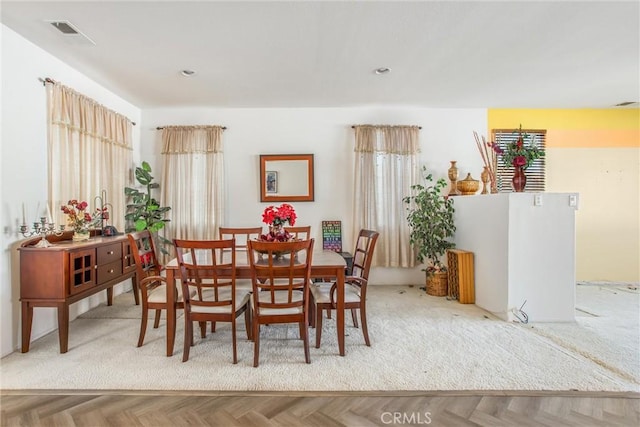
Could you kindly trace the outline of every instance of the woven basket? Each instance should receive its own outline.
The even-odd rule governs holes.
[[[426,282],[426,294],[434,296],[447,296],[448,292],[448,283],[447,272],[435,272],[427,275]]]

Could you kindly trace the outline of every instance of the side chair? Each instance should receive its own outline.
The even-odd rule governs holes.
[[[253,312],[254,367],[258,367],[259,361],[260,339],[260,325],[295,323],[299,325],[300,338],[303,342],[306,363],[310,363],[308,332],[309,319],[308,313],[310,276],[314,239],[301,241],[277,242],[248,241],[248,247],[253,290],[252,296]]]
[[[233,363],[237,364],[236,318],[243,313],[245,314],[245,324],[248,340],[252,339],[250,293],[248,289],[236,289],[236,261],[235,240],[185,240],[173,239],[181,275],[183,295],[187,295],[190,285],[200,290],[201,299],[195,299],[189,296],[184,298],[185,335],[184,340],[183,362],[188,361],[190,348],[194,344],[193,335],[193,322],[200,323],[201,339],[206,337],[206,321],[231,323],[233,355]]]
[[[235,239],[236,243],[236,250],[241,249],[247,249],[247,242],[252,239],[257,240],[262,233],[262,227],[258,227],[219,227],[219,240],[231,239]]]
[[[236,243],[235,250],[238,252],[244,252],[246,257],[247,245],[248,240],[257,240],[263,232],[263,228],[260,226],[255,227],[219,227],[219,240],[234,239]],[[236,279],[236,289],[244,289],[251,291],[252,288],[250,280],[244,279]],[[211,332],[215,332],[216,323],[212,321]],[[249,262],[248,257],[245,260],[248,265]]]
[[[284,230],[288,232],[292,235],[294,239],[303,240],[307,240],[311,238],[311,226],[284,226]]]
[[[358,328],[357,311],[359,309],[362,326],[362,330],[366,345],[371,346],[367,327],[366,314],[366,296],[369,272],[373,257],[373,253],[380,233],[375,231],[362,229],[359,233],[354,251],[352,271],[350,275],[345,277],[345,287],[344,291],[345,305],[345,310],[351,310],[354,327]],[[330,314],[330,310],[336,309],[336,293],[337,287],[336,283],[316,282],[310,287],[311,297],[310,307],[311,323],[316,330],[316,348],[320,347],[322,327],[323,310]]]
[[[131,233],[127,236],[129,241],[131,250],[136,266],[136,276],[137,286],[140,291],[142,302],[142,311],[140,331],[137,347],[142,347],[147,326],[148,314],[148,310],[155,310],[155,315],[153,329],[158,328],[160,319],[161,311],[167,309],[166,294],[166,279],[164,275],[164,268],[159,262],[157,258],[154,242],[151,233],[147,230]],[[183,308],[182,287],[176,286],[176,296],[177,308]],[[188,292],[190,296],[196,295],[195,289],[190,289]]]

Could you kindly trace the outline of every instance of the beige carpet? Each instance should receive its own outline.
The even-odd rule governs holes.
[[[615,287],[577,286],[578,308],[587,306],[591,314],[586,318],[581,310],[575,324],[515,324],[498,320],[479,308],[427,295],[417,287],[373,286],[370,290],[369,304],[371,347],[366,347],[359,329],[354,329],[348,320],[345,357],[338,356],[334,320],[325,321],[322,348],[311,348],[311,364],[305,365],[301,340],[297,339],[297,328],[274,325],[263,328],[260,367],[252,368],[253,344],[246,340],[243,322],[239,328],[239,364],[232,365],[229,325],[218,325],[218,332],[196,340],[188,362],[182,363],[183,324],[180,316],[174,357],[165,357],[164,321],[158,330],[149,329],[144,347],[136,348],[140,308],[133,305],[132,294],[118,296],[113,307],[100,306],[70,323],[69,353],[59,354],[56,332],[33,342],[29,354],[14,353],[0,360],[1,389],[246,390],[342,390],[367,391],[402,390],[545,390],[640,391],[638,324],[639,291],[623,286],[624,291],[614,292]],[[312,343],[316,334],[311,330]]]

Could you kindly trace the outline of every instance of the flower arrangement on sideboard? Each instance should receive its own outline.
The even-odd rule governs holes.
[[[97,209],[93,214],[86,211],[88,204],[86,201],[80,201],[73,199],[68,201],[66,205],[61,206],[62,212],[67,215],[67,225],[71,227],[76,233],[87,233],[91,227],[96,227],[99,223],[100,225],[104,215],[105,217],[108,209],[106,206],[102,209]]]

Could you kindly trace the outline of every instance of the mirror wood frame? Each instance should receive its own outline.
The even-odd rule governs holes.
[[[260,202],[281,202],[294,201],[298,202],[305,201],[314,201],[314,154],[286,154],[282,155],[270,154],[260,155]],[[266,172],[268,171],[267,162],[271,161],[307,161],[307,195],[293,195],[273,194],[267,193]]]

